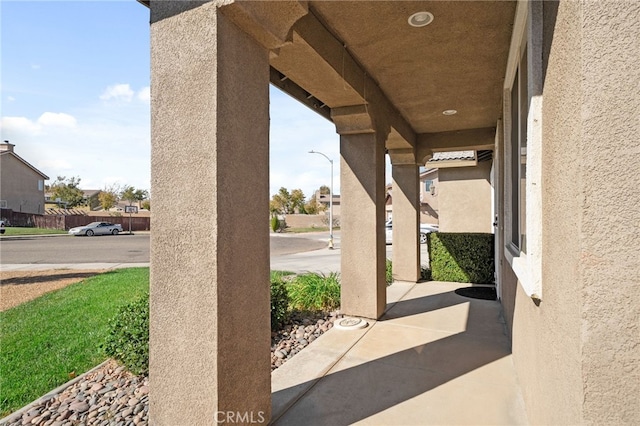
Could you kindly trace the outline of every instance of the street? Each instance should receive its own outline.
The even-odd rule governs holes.
[[[91,237],[53,236],[7,237],[0,239],[0,266],[3,271],[15,265],[64,265],[93,264],[148,264],[150,257],[150,234],[145,234]],[[328,249],[328,233],[284,234],[271,234],[270,240],[271,268],[295,272],[314,271],[327,273],[333,271],[340,272],[340,231],[334,234],[334,250]],[[422,264],[426,264],[428,258],[426,245],[421,245]],[[392,257],[392,245],[386,245],[386,258]]]

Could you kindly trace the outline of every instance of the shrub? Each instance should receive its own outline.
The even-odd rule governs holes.
[[[271,229],[273,232],[277,232],[279,230],[280,226],[280,222],[277,216],[272,216],[270,220],[270,225]]]
[[[472,233],[441,233],[431,233],[428,240],[431,271],[433,280],[483,284],[489,284],[494,282],[494,234]]]
[[[387,285],[390,285],[393,281],[392,265],[392,261],[391,260],[387,258],[385,262],[385,276]]]
[[[286,321],[288,317],[289,297],[286,282],[283,277],[289,274],[276,271],[272,271],[270,275],[271,307],[271,327],[272,331],[276,331],[282,327]]]
[[[420,276],[421,280],[428,281],[432,280],[432,275],[431,270],[427,267],[423,265],[421,267]]]
[[[291,304],[293,308],[301,310],[314,311],[322,310],[325,311],[336,309],[340,306],[340,288],[339,275],[336,273],[331,273],[327,276],[323,274],[313,273],[305,273],[294,278],[288,287]]]
[[[148,374],[149,344],[149,295],[147,293],[135,301],[120,308],[117,314],[109,322],[109,331],[104,346],[105,353],[121,362],[134,374],[139,375]]]

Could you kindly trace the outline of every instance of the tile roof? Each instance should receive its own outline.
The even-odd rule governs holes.
[[[439,152],[435,152],[433,156],[427,163],[434,162],[442,161],[446,161],[457,160],[455,161],[464,160],[468,160],[472,161],[475,160],[475,151],[471,150],[466,151],[461,151]]]

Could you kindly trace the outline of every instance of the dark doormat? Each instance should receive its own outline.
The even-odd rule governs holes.
[[[492,300],[496,300],[497,298],[495,287],[465,287],[463,288],[459,288],[455,290],[455,293],[461,296],[467,297],[475,299]]]

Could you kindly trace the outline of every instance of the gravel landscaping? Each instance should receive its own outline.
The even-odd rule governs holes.
[[[48,394],[20,415],[12,415],[2,425],[33,425],[56,426],[96,425],[148,425],[148,397],[149,387],[148,378],[134,376],[114,361],[110,360],[86,375]],[[329,313],[294,313],[280,331],[272,332],[271,357],[271,371],[275,370],[301,351],[325,332],[332,328],[338,312]],[[13,294],[6,291],[9,285],[25,289],[29,288],[29,300],[47,292],[84,279],[89,274],[94,275],[100,271],[57,271],[3,274],[2,296]],[[9,297],[12,307],[27,300],[23,297]],[[50,278],[58,283],[53,284]],[[4,281],[10,280],[11,284]]]

